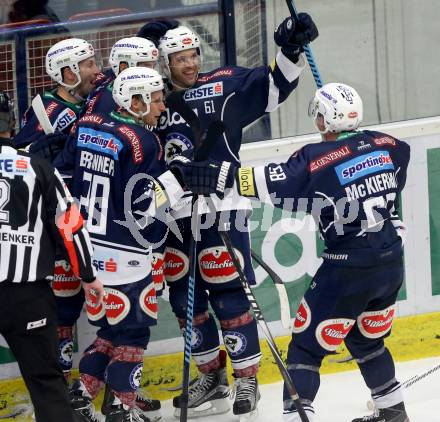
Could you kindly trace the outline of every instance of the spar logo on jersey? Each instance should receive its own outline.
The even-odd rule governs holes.
[[[60,113],[55,121],[54,125],[54,130],[62,131],[68,127],[73,124],[77,117],[75,113],[72,109],[68,108],[66,108]]]
[[[146,286],[142,291],[139,297],[139,301],[141,309],[150,317],[157,320],[157,315],[158,307],[157,303],[156,290],[153,282]]]
[[[78,146],[93,150],[98,152],[107,154],[112,156],[116,160],[118,160],[118,154],[122,149],[123,145],[118,139],[114,138],[111,134],[104,132],[98,131],[91,128],[80,128],[77,141]]]
[[[165,254],[164,261],[165,259],[164,268],[165,279],[169,282],[173,282],[178,280],[188,273],[189,261],[187,256],[181,251],[175,248],[167,247],[165,250]]]
[[[330,319],[322,321],[317,327],[315,332],[316,338],[321,347],[328,351],[335,351],[344,340],[355,323],[356,321],[351,319],[343,318],[337,319]]]
[[[388,151],[380,150],[362,155],[335,167],[335,171],[342,186],[369,174],[385,170],[394,170],[394,165]]]
[[[360,315],[357,319],[358,328],[363,335],[368,338],[373,339],[379,338],[385,335],[391,330],[393,321],[395,314],[395,306],[393,305],[388,308],[384,310],[365,312]]]
[[[200,87],[187,90],[184,95],[185,101],[190,101],[204,99],[223,95],[223,81],[215,82],[214,83],[206,84]]]
[[[52,288],[56,296],[61,297],[70,297],[76,295],[81,289],[81,283],[79,279],[75,276],[72,269],[70,265],[67,261],[63,260],[55,261],[55,266],[53,279],[52,284]]]
[[[166,135],[165,142],[165,160],[168,164],[172,159],[181,154],[188,149],[192,148],[192,144],[190,140],[182,134],[176,132],[172,132]]]
[[[306,330],[309,326],[311,321],[311,311],[307,303],[304,298],[300,302],[292,328],[292,332],[297,334],[302,332]]]
[[[230,355],[235,357],[243,353],[247,346],[247,340],[245,336],[241,333],[236,331],[223,331],[223,338],[225,346],[228,350]]]
[[[101,304],[97,305],[97,300],[96,293],[92,290],[90,295],[87,296],[85,301],[86,305],[87,316],[90,321],[97,321],[104,317],[105,315],[105,309],[103,305]]]
[[[122,321],[126,317],[130,311],[131,307],[129,298],[122,292],[118,290],[111,288],[106,288],[107,295],[105,299],[105,313],[108,321],[110,325],[115,325]]]
[[[224,246],[219,247],[214,247],[203,249],[198,256],[199,269],[203,279],[209,283],[225,283],[233,280],[238,277],[238,274],[227,250]],[[242,268],[244,267],[244,261],[243,256],[240,251],[234,248]]]
[[[93,259],[93,264],[95,267],[97,271],[115,273],[113,272],[117,272],[117,262],[112,258],[110,258],[105,260]]]

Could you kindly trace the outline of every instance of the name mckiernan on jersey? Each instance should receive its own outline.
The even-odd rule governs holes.
[[[358,183],[352,184],[345,188],[346,194],[349,201],[357,199],[377,193],[390,189],[394,189],[397,188],[397,182],[395,173],[392,172],[388,173],[382,173],[366,178],[363,183]]]

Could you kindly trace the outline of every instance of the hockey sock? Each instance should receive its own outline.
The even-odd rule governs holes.
[[[66,381],[69,382],[71,371],[73,359],[73,326],[57,326],[58,339],[58,343],[59,361],[61,365]]]
[[[194,316],[193,321],[193,340],[191,348],[191,354],[198,368],[201,373],[207,373],[212,372],[220,368],[219,349],[219,339],[217,327],[213,316],[207,312]],[[185,327],[185,319],[178,318],[181,329]]]
[[[144,347],[121,345],[114,348],[112,359],[107,368],[107,382],[114,394],[122,403],[130,408],[134,406],[136,397],[136,392],[140,386],[143,366],[143,359]]]
[[[231,361],[232,366],[234,370],[234,374],[237,378],[255,376],[258,371],[261,354],[258,336],[256,321],[248,311],[236,317],[220,321],[224,343]]]

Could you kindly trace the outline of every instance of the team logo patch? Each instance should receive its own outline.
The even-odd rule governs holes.
[[[328,351],[335,351],[338,347],[344,340],[355,323],[355,320],[343,318],[333,319],[323,321],[317,326],[315,334],[318,342],[321,346],[323,348]]]
[[[181,251],[177,249],[167,247],[165,251],[165,257],[164,270],[165,278],[168,282],[172,282],[176,281],[180,279],[187,274],[189,265],[189,261],[187,256]]]
[[[89,149],[112,156],[116,160],[118,160],[118,155],[123,148],[123,144],[117,139],[109,133],[104,132],[89,128],[81,127],[79,130],[77,141],[77,146]]]
[[[223,339],[225,346],[228,350],[231,356],[237,356],[244,352],[247,346],[247,340],[245,336],[241,333],[234,331],[225,331],[223,335]]]
[[[129,376],[130,384],[133,390],[137,390],[140,386],[143,370],[143,363],[140,363],[133,368]]]
[[[201,331],[195,327],[194,326],[192,330],[191,345],[191,349],[194,350],[198,348],[202,343],[203,339],[203,335]]]
[[[307,303],[304,298],[300,302],[292,328],[292,332],[296,334],[300,333],[304,331],[309,327],[311,320],[311,311]]]
[[[388,333],[391,329],[395,313],[395,309],[394,305],[384,310],[377,311],[365,312],[360,315],[357,320],[357,324],[360,331],[365,337],[374,339],[379,338],[383,336]]]
[[[76,114],[75,113],[72,109],[68,108],[66,108],[60,113],[55,121],[54,125],[53,125],[55,130],[62,131],[68,127],[73,124],[73,123],[77,118]]]
[[[321,170],[325,168],[329,165],[346,157],[352,154],[351,149],[347,146],[343,146],[335,150],[329,152],[311,161],[309,167],[309,171],[312,173]]]
[[[110,325],[116,325],[125,318],[128,314],[131,308],[130,302],[128,297],[123,293],[115,289],[111,288],[106,288],[107,294],[105,301],[105,311],[107,319]]]
[[[199,254],[198,259],[200,272],[204,280],[209,283],[223,283],[231,281],[238,277],[238,274],[230,256],[225,247],[213,247],[202,250]],[[236,254],[243,269],[244,266],[244,260],[241,252],[234,248]]]
[[[59,360],[62,365],[67,366],[72,364],[73,356],[73,349],[74,345],[72,340],[68,339],[62,341],[59,346]]]
[[[90,295],[91,296],[86,297],[86,308],[88,319],[91,321],[97,321],[104,317],[105,315],[105,310],[104,306],[100,303],[97,307],[96,295],[93,291]]]
[[[165,141],[165,159],[168,164],[176,156],[181,154],[192,147],[191,141],[186,137],[179,133],[173,132],[166,135]]]
[[[165,282],[164,267],[164,258],[163,254],[157,252],[152,254],[152,277],[156,292],[162,290],[164,282]]]
[[[59,297],[70,297],[76,295],[81,289],[81,282],[74,274],[69,263],[64,260],[55,261],[54,278],[53,276],[52,287],[55,295]]]
[[[157,302],[156,291],[154,283],[150,283],[147,287],[143,289],[140,295],[139,300],[140,306],[143,311],[149,316],[154,319],[157,319],[157,315],[158,307]]]
[[[335,170],[341,184],[343,185],[351,183],[355,180],[373,173],[386,170],[394,170],[394,165],[388,151],[382,150],[374,151],[370,153],[362,155],[335,167]]]

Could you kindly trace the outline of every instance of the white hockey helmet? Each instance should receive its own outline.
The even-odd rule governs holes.
[[[91,57],[95,56],[95,52],[93,46],[85,40],[77,38],[68,38],[70,39],[63,40],[55,44],[47,51],[45,64],[47,74],[56,82],[68,88],[73,89],[81,83],[79,64],[82,61]],[[63,81],[62,68],[69,67],[76,76],[78,80],[74,85],[68,85]]]
[[[116,77],[119,73],[119,67],[121,62],[126,62],[129,67],[135,67],[138,63],[145,62],[156,62],[159,57],[159,52],[152,41],[139,37],[127,37],[129,38],[124,38],[116,42],[112,47],[109,58],[109,63]]]
[[[113,85],[113,98],[117,105],[126,110],[135,117],[142,117],[150,112],[151,94],[154,92],[163,90],[164,86],[162,76],[154,69],[143,67],[131,67],[122,71],[116,78]],[[132,97],[139,94],[148,106],[147,111],[140,115],[136,113],[131,109]]]
[[[345,84],[339,83],[329,83],[316,90],[315,95],[309,105],[309,116],[313,118],[315,125],[321,133],[325,133],[329,132],[334,133],[356,130],[362,121],[363,117],[363,104],[361,98],[355,89]],[[318,128],[316,120],[318,113],[322,115],[324,119],[325,130],[323,131]]]
[[[168,30],[163,37],[160,38],[159,43],[159,47],[162,70],[165,75],[170,79],[169,56],[170,54],[190,49],[197,49],[198,55],[201,56],[200,44],[199,36],[192,30],[185,26],[180,26],[176,28]]]

